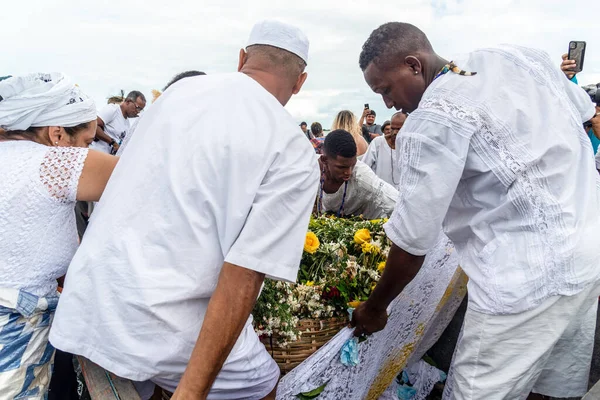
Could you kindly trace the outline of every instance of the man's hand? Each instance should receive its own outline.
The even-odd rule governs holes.
[[[120,146],[116,141],[112,143],[111,148],[112,146],[111,154],[116,154]]]
[[[361,117],[362,118],[364,119],[370,112],[370,109],[368,108],[364,108],[363,113]]]
[[[396,298],[408,283],[416,276],[422,265],[424,260],[424,256],[416,256],[409,253],[393,244],[391,248],[383,275],[367,301],[359,305],[354,311],[351,326],[355,327],[355,336],[367,335],[382,330],[387,323],[387,308],[392,301]]]
[[[369,335],[384,329],[387,323],[388,316],[386,309],[376,309],[371,307],[368,300],[366,302],[362,303],[353,311],[350,325],[355,328],[354,335],[356,336]]]
[[[568,54],[563,54],[562,57],[563,60],[561,64],[561,69],[568,79],[572,79],[576,74],[577,73],[572,70],[574,70],[576,66],[576,62],[573,60],[567,60]]]

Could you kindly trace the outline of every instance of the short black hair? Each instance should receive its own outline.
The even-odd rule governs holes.
[[[340,156],[346,158],[352,158],[357,156],[357,148],[356,143],[352,135],[347,131],[340,129],[330,132],[325,138],[323,146],[323,152],[326,156],[334,158]]]
[[[322,134],[323,130],[322,126],[319,122],[315,122],[311,124],[311,131],[315,136],[319,136]]]
[[[393,22],[382,25],[373,31],[363,46],[359,59],[359,64],[362,72],[372,63],[379,65],[387,65],[390,61],[402,59],[408,55],[413,55],[419,52],[433,52],[433,49],[425,33],[415,26],[407,23]]]
[[[372,116],[376,116],[376,112],[374,110],[370,110],[368,114],[367,115],[367,116],[372,115]]]
[[[143,99],[141,100],[145,102],[146,102],[146,99],[143,93],[135,90],[130,92],[129,93],[125,99],[125,101],[130,101],[134,102],[139,98]]]
[[[307,126],[307,123],[303,121],[303,122],[300,123],[300,126],[304,125]]]
[[[206,75],[206,73],[201,71],[192,70],[188,71],[182,72],[174,76],[164,88],[163,91],[167,89],[172,85],[182,79],[189,77]]]
[[[386,120],[381,126],[381,131],[383,132],[387,126],[391,125],[391,121],[390,120]]]

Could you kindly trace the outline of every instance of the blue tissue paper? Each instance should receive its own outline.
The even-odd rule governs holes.
[[[358,338],[354,337],[349,339],[343,346],[340,355],[341,359],[341,363],[346,366],[355,366],[359,364],[358,343]]]

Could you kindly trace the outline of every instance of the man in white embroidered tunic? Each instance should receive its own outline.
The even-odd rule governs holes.
[[[566,79],[545,52],[510,46],[475,51],[452,63],[436,55],[423,31],[407,23],[388,23],[375,30],[364,45],[359,61],[367,83],[389,106],[411,112],[398,138],[400,183],[398,203],[385,231],[394,243],[384,274],[368,301],[354,311],[355,335],[368,334],[385,326],[387,305],[418,272],[424,256],[435,242],[441,226],[457,247],[461,266],[469,277],[469,305],[445,392],[445,399],[514,399],[537,398],[543,395],[561,398],[582,396],[586,391],[593,344],[596,313],[600,291],[600,254],[596,248],[600,231],[598,181],[589,141],[581,125],[594,116],[594,108],[584,91]]]
[[[94,213],[84,239],[70,267],[49,341],[58,348],[84,356],[117,375],[137,381],[149,380],[174,393],[173,399],[273,399],[280,371],[253,330],[251,312],[265,276],[295,283],[312,205],[318,185],[317,155],[289,113],[283,107],[293,94],[298,93],[306,78],[308,39],[298,28],[272,20],[255,25],[246,49],[240,51],[239,72],[187,78],[169,88],[141,119],[128,149],[124,152]],[[222,135],[213,135],[213,120],[229,121]]]
[[[344,130],[336,130],[329,133],[325,139],[323,147],[323,154],[319,159],[321,171],[321,182],[317,196],[316,211],[320,213],[326,212],[341,216],[360,215],[367,219],[375,219],[389,217],[393,211],[398,194],[396,189],[381,179],[365,164],[357,160],[357,148],[356,143],[351,134]]]

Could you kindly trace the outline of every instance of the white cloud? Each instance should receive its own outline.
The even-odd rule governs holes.
[[[391,114],[365,84],[358,63],[360,49],[370,32],[382,23],[394,20],[410,22],[422,28],[429,36],[438,54],[448,57],[482,47],[504,43],[514,43],[543,49],[559,62],[570,40],[586,40],[588,45],[584,72],[579,77],[582,84],[600,82],[600,41],[595,16],[600,15],[600,1],[582,0],[573,4],[555,0],[492,1],[470,0],[412,0],[332,1],[326,0],[280,1],[197,1],[185,0],[174,2],[147,0],[84,2],[69,0],[15,0],[3,3],[0,18],[0,36],[2,40],[0,75],[40,71],[61,71],[69,74],[100,104],[120,90],[141,90],[150,98],[151,89],[163,87],[173,75],[184,70],[197,69],[212,73],[235,71],[239,48],[244,45],[253,23],[263,18],[276,18],[300,25],[311,39],[309,78],[302,92],[288,104],[287,108],[297,120],[319,121],[327,128],[337,110],[350,109],[358,113],[367,102],[376,110],[380,122]]]

